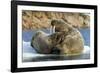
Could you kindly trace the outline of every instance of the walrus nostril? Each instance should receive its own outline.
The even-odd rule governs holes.
[[[53,54],[60,54],[60,52],[59,48],[55,47],[54,47],[51,52]]]

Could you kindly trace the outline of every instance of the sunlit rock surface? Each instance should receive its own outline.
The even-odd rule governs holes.
[[[22,24],[23,30],[27,30],[32,29],[30,30],[35,29],[40,29],[44,28],[42,29],[50,28],[50,23],[52,20],[53,19],[61,19],[67,23],[68,23],[74,27],[79,28],[85,28],[90,26],[90,18],[89,13],[77,13],[73,12],[75,13],[69,12],[52,12],[38,11],[24,10],[22,12]]]

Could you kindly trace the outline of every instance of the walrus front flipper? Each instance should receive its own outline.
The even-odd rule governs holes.
[[[58,54],[60,54],[60,49],[56,48],[58,47],[53,47],[51,53],[52,54],[60,55]]]

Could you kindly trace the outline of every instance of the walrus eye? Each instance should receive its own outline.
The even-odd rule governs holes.
[[[60,50],[56,47],[55,46],[51,52],[53,54],[60,54]]]

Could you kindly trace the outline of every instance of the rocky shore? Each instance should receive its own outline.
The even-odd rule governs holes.
[[[38,29],[43,29],[50,28],[51,21],[54,19],[61,19],[65,21],[67,23],[71,25],[76,28],[86,28],[90,26],[90,17],[88,12],[87,14],[81,13],[77,13],[65,12],[67,13],[61,12],[46,12],[42,11],[44,12],[40,11],[35,11],[23,10],[22,13],[22,24],[23,30],[27,30]]]

